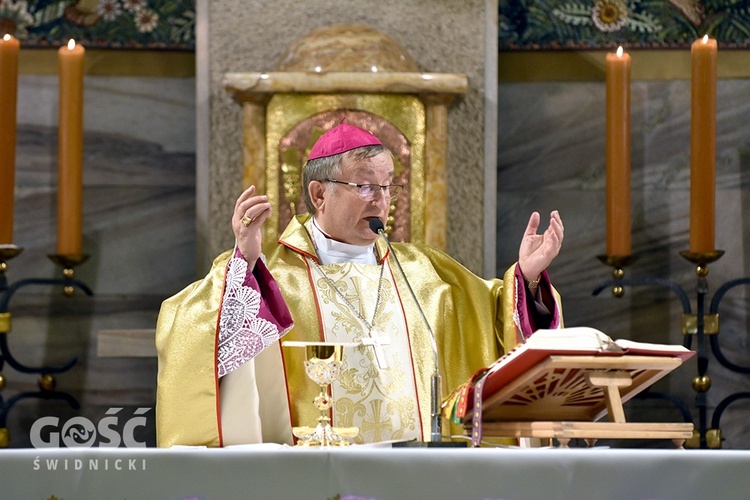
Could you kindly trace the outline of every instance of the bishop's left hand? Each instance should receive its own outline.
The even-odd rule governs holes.
[[[525,279],[533,282],[549,265],[558,254],[562,244],[564,232],[563,222],[557,210],[550,213],[550,223],[547,229],[541,234],[536,234],[540,224],[540,216],[538,212],[533,212],[530,218],[520,246],[518,263]]]

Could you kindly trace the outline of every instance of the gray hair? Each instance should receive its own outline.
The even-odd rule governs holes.
[[[315,207],[312,202],[309,191],[309,184],[313,181],[318,181],[322,182],[326,179],[337,178],[341,173],[344,159],[355,162],[374,157],[384,152],[389,151],[385,146],[379,145],[365,146],[331,156],[314,159],[307,162],[303,171],[304,202],[309,213],[314,215],[316,211]]]

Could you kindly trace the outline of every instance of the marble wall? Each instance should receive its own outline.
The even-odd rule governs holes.
[[[682,307],[675,294],[662,287],[628,287],[624,298],[614,298],[609,288],[596,297],[591,292],[611,277],[611,270],[596,258],[605,252],[605,90],[603,82],[546,82],[542,83],[504,83],[499,86],[498,167],[498,274],[517,257],[517,245],[531,210],[539,210],[545,218],[551,209],[559,209],[565,223],[565,243],[560,257],[552,264],[551,275],[563,298],[567,326],[595,326],[615,338],[664,343],[682,343],[681,326]],[[627,278],[656,278],[673,281],[686,291],[696,312],[697,281],[693,265],[678,254],[688,248],[689,231],[690,109],[690,84],[688,80],[634,81],[632,91],[632,184],[633,252],[639,260],[625,270]],[[716,246],[727,253],[709,268],[707,302],[726,281],[750,276],[750,258],[745,247],[750,236],[750,223],[747,219],[750,196],[750,130],[747,125],[749,80],[727,79],[718,84]],[[736,365],[750,366],[748,290],[746,286],[732,289],[720,303],[720,342],[723,354]],[[715,407],[729,394],[750,389],[750,376],[728,371],[710,355],[709,370],[713,385],[708,394],[708,418],[713,417]],[[720,419],[725,448],[747,448],[750,444],[750,430],[747,424],[750,401],[734,402]],[[695,411],[691,381],[697,371],[695,358],[656,387],[677,394]],[[670,405],[634,401],[630,408],[646,407],[650,413]]]
[[[67,393],[76,399],[81,409],[71,408],[65,401],[28,398],[16,402],[8,412],[9,447],[30,446],[29,433],[34,421],[43,416],[58,416],[62,422],[79,414],[97,423],[110,408],[122,408],[118,414],[129,418],[137,408],[148,408],[149,425],[139,439],[153,444],[153,409],[155,398],[156,359],[101,358],[97,354],[97,333],[106,329],[153,328],[161,301],[195,279],[195,78],[157,78],[85,77],[83,250],[91,258],[77,269],[76,275],[95,292],[90,298],[79,291],[72,297],[64,298],[61,287],[25,286],[11,299],[12,330],[7,339],[12,355],[25,366],[59,366],[74,356],[79,359],[72,369],[56,376],[58,393]],[[61,271],[46,256],[56,251],[57,141],[57,77],[24,74],[19,81],[15,222],[14,241],[25,250],[10,262],[6,275],[11,285],[27,278],[61,278]],[[36,375],[18,372],[6,363],[2,371],[7,385],[0,395],[8,406],[20,394],[37,391]]]

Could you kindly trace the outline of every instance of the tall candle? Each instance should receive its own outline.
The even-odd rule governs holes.
[[[0,40],[0,245],[13,243],[15,168],[16,129],[18,72],[18,54],[20,45],[19,41],[10,35],[6,34]]]
[[[611,256],[626,256],[631,254],[631,213],[630,190],[630,76],[631,58],[619,47],[616,53],[608,53],[605,60],[606,90],[606,203],[607,254]]]
[[[707,253],[715,251],[715,169],[716,147],[716,90],[717,68],[717,41],[706,36],[691,45],[691,166],[690,189],[690,238],[689,251],[695,253]]]
[[[82,250],[82,170],[83,148],[83,81],[85,48],[71,40],[67,46],[61,47],[58,52],[59,72],[59,102],[58,199],[58,239],[57,252],[62,255],[81,254]]]

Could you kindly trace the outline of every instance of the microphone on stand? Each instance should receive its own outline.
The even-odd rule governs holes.
[[[442,424],[440,410],[440,400],[441,394],[440,389],[441,379],[439,371],[439,366],[437,346],[435,336],[402,268],[398,259],[384,231],[384,225],[380,218],[374,218],[369,221],[369,226],[372,231],[382,237],[391,253],[400,273],[429,333],[433,349],[434,363],[434,371],[431,377],[431,442],[438,443],[442,441]]]

